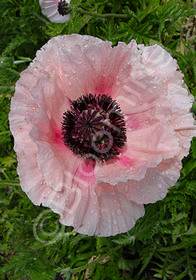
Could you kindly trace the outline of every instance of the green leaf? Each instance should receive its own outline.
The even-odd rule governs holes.
[[[190,172],[192,172],[196,167],[196,160],[194,159],[190,159],[185,165],[181,171],[182,177],[184,178],[190,174]]]

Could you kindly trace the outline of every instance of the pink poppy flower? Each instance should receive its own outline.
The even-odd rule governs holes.
[[[70,3],[70,0],[39,0],[39,3],[41,7],[42,13],[52,22],[59,23],[63,23],[70,20],[70,13],[72,10],[72,9],[69,3]]]
[[[22,74],[16,85],[16,90],[11,102],[11,111],[9,117],[11,130],[14,136],[15,144],[14,148],[18,158],[18,172],[22,188],[34,204],[49,207],[55,212],[61,215],[60,222],[66,225],[74,227],[77,232],[89,235],[109,236],[128,231],[133,227],[137,219],[144,215],[144,204],[153,203],[165,197],[169,188],[175,184],[180,174],[182,158],[188,154],[192,137],[196,135],[193,116],[190,111],[193,103],[193,96],[189,95],[176,61],[170,54],[158,45],[148,46],[139,45],[133,40],[127,45],[121,42],[116,46],[112,48],[110,42],[89,36],[73,34],[53,38],[37,52],[36,58]]]

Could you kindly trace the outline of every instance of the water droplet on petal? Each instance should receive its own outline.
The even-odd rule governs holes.
[[[165,197],[165,193],[163,191],[160,196],[162,199]]]
[[[126,185],[125,188],[125,192],[129,191],[128,190],[128,185]]]

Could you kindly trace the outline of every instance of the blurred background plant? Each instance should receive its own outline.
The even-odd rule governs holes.
[[[0,9],[0,157],[0,280],[33,280],[94,279],[99,280],[131,279],[135,280],[176,279],[196,279],[196,141],[193,140],[189,156],[183,159],[183,167],[179,181],[170,190],[166,198],[154,204],[145,205],[146,215],[138,220],[134,228],[127,233],[108,238],[102,238],[90,237],[72,232],[72,228],[63,226],[58,223],[58,215],[43,207],[34,206],[21,189],[16,171],[17,163],[16,156],[13,150],[13,139],[9,130],[8,116],[11,97],[14,92],[14,86],[20,75],[34,57],[37,50],[52,37],[58,35],[76,33],[92,35],[111,42],[115,45],[120,41],[129,43],[131,39],[136,39],[137,43],[148,45],[157,43],[164,47],[171,55],[177,59],[191,93],[196,97],[196,35],[195,1],[169,0],[140,0],[136,1],[118,0],[71,0],[73,11],[68,22],[61,24],[52,23],[42,15],[38,0],[1,0]],[[196,104],[192,111],[196,114]]]

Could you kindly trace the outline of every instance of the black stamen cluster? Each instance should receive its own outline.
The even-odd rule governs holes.
[[[59,14],[63,16],[68,14],[68,2],[67,4],[65,0],[60,0],[58,4],[58,10]]]
[[[72,102],[70,109],[63,114],[62,131],[64,144],[70,148],[75,154],[79,154],[84,158],[89,158],[93,160],[103,162],[113,158],[117,155],[119,155],[126,140],[126,131],[124,117],[117,102],[108,95],[104,94],[94,95],[92,93],[85,95]]]

